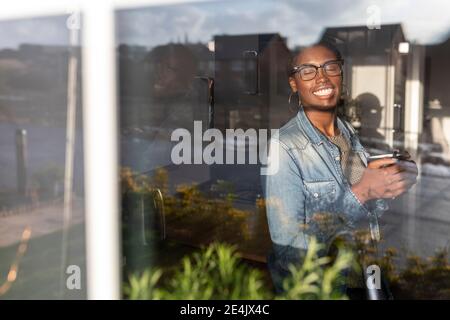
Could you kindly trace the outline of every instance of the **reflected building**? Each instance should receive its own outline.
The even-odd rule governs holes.
[[[361,123],[359,131],[363,144],[373,153],[384,153],[393,147],[404,149],[405,121],[405,89],[407,77],[407,55],[399,51],[399,44],[405,43],[406,39],[400,24],[381,25],[380,29],[370,29],[365,26],[326,28],[322,36],[322,40],[334,41],[342,54],[345,61],[344,68],[344,81],[350,99],[355,99],[359,106],[361,115]]]
[[[214,36],[215,46],[215,125],[222,130],[226,128],[240,128],[244,129],[253,128],[279,128],[295,114],[289,108],[287,102],[290,91],[288,86],[287,75],[287,68],[291,53],[286,44],[286,39],[277,34],[242,34],[244,35]]]
[[[448,76],[450,73],[450,66],[447,61],[450,55],[450,37],[446,40],[437,44],[424,46],[425,52],[425,75],[424,90],[425,112],[424,120],[425,127],[423,141],[424,160],[431,163],[450,165],[450,96],[448,88]]]

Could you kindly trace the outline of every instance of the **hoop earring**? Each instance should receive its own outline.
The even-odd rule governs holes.
[[[298,96],[298,91],[294,91],[289,94],[288,102],[289,106],[289,110],[294,113],[298,112],[301,107],[302,107],[299,95]],[[292,98],[295,94],[296,95],[298,100],[298,104],[299,105],[295,106],[291,103]]]
[[[345,101],[347,101],[350,97],[349,91],[346,85],[342,84],[341,89],[342,87],[341,94],[341,99]],[[345,89],[345,94],[344,92]]]
[[[291,104],[291,100],[293,95],[297,93],[296,91],[291,91],[291,93],[289,95],[288,100],[288,104]]]
[[[298,100],[298,104],[299,108],[301,106],[301,102],[300,97],[298,94],[298,91],[292,91],[289,95],[288,100],[288,104],[291,104],[292,100],[291,102],[293,96],[296,95]]]

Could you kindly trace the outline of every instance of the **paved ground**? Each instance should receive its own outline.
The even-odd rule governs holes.
[[[382,219],[383,230],[385,241],[383,247],[391,246],[397,248],[401,254],[413,253],[423,257],[430,257],[437,249],[449,248],[450,242],[450,179],[447,177],[431,176],[422,176],[416,187],[407,194],[397,201],[391,203],[391,210],[384,215]]]
[[[16,208],[10,211],[6,211],[0,212],[0,248],[9,246],[18,242],[19,242],[23,231],[26,227],[30,227],[31,231],[31,238],[35,238],[44,235],[60,230],[61,230],[63,223],[63,209],[62,200],[33,206],[27,206]],[[84,220],[83,203],[81,199],[76,199],[74,202],[72,217],[72,225],[78,224]]]
[[[9,212],[3,211],[0,215],[0,287],[4,284],[11,266],[16,260],[20,240],[24,229],[28,227],[31,232],[31,236],[26,251],[23,256],[18,262],[18,276],[10,288],[0,299],[59,299],[63,297],[67,299],[80,299],[86,296],[85,287],[78,290],[67,290],[61,280],[61,276],[65,270],[61,269],[62,263],[63,237],[62,227],[63,223],[62,216],[62,201],[58,201],[37,206],[20,208]],[[75,199],[72,223],[67,232],[67,240],[65,248],[67,249],[67,265],[75,264],[85,271],[85,251],[83,215],[83,202],[79,199]],[[82,283],[85,283],[82,271]]]

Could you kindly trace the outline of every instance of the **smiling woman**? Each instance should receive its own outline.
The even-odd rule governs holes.
[[[343,61],[338,50],[333,48],[330,44],[324,42],[313,46],[309,47],[293,58],[292,63],[292,68],[289,79],[289,83],[293,92],[298,93],[302,104],[306,108],[325,110],[330,109],[334,110],[340,97],[342,84],[342,67]]]
[[[338,50],[331,43],[320,43],[304,49],[292,59],[289,83],[293,94],[297,95],[299,111],[296,116],[280,129],[279,137],[271,139],[269,157],[278,159],[277,164],[279,168],[275,174],[264,177],[263,185],[267,206],[267,214],[271,238],[273,243],[273,251],[269,259],[269,266],[276,289],[282,292],[282,281],[289,273],[289,264],[300,262],[309,245],[310,237],[314,236],[331,248],[335,239],[343,234],[352,239],[356,225],[369,225],[373,241],[378,239],[378,217],[387,207],[382,199],[398,196],[410,188],[415,182],[417,171],[415,166],[389,159],[373,161],[368,165],[368,155],[351,125],[337,116],[337,106],[341,95],[343,75],[342,67],[343,61]],[[408,176],[405,172],[408,167],[413,174]],[[360,277],[356,275],[356,281],[361,283]]]
[[[450,297],[449,259],[441,248],[448,248],[450,224],[450,98],[448,87],[450,71],[450,2],[445,0],[375,1],[247,0],[165,0],[46,1],[16,0],[2,6],[0,20],[0,299],[102,299],[133,298],[132,286],[145,298],[178,299],[253,299],[256,295],[294,299],[336,298],[330,278],[344,268],[322,268],[322,264],[340,265],[336,242],[343,238],[358,243],[360,272],[348,272],[347,284],[339,289],[377,287],[384,274],[396,299]],[[214,315],[222,311],[191,304],[171,310],[178,313]],[[197,249],[218,242],[236,247],[237,258],[210,249],[200,255]],[[416,182],[417,166],[408,159],[388,159],[396,150],[409,152],[422,170],[416,186],[406,192]],[[151,289],[158,279],[148,269],[164,271],[158,291]],[[374,250],[381,237],[379,259],[363,259]],[[193,253],[192,259],[181,268],[176,267],[184,255]],[[291,275],[292,289],[280,288],[284,278]],[[245,264],[263,272],[260,277],[246,271]],[[375,291],[358,292],[361,298],[372,298]],[[304,265],[298,273],[289,268],[290,263]],[[277,290],[285,289],[281,296],[274,294],[270,276]],[[337,256],[334,263],[321,255]],[[255,311],[250,304],[244,315]]]
[[[375,6],[368,0],[346,6],[321,1],[263,0],[177,1],[146,6],[122,7],[115,11],[119,68],[118,84],[119,94],[121,166],[131,169],[133,178],[149,178],[152,190],[143,195],[133,193],[132,206],[124,205],[124,216],[137,218],[123,221],[123,226],[137,228],[138,241],[125,245],[125,269],[129,271],[134,259],[156,266],[169,269],[191,246],[198,247],[217,239],[237,246],[240,253],[266,272],[267,253],[273,248],[268,260],[274,283],[279,284],[288,271],[288,264],[300,262],[302,253],[311,247],[310,236],[314,236],[331,247],[335,237],[343,233],[354,235],[353,231],[370,231],[375,241],[382,233],[384,242],[380,248],[397,247],[404,244],[423,258],[448,242],[447,194],[432,209],[420,194],[420,184],[405,196],[400,197],[415,181],[417,170],[414,164],[389,160],[371,162],[367,156],[393,153],[394,149],[407,150],[419,161],[422,121],[429,111],[424,103],[428,98],[437,99],[444,109],[448,104],[447,91],[438,89],[446,82],[445,60],[449,42],[428,49],[426,44],[437,43],[448,30],[448,19],[435,17],[436,0],[407,5],[403,2],[380,2]],[[166,237],[159,246],[148,245],[141,236],[152,234],[147,222],[153,219],[150,213],[163,222]],[[388,208],[390,213],[383,214],[383,229],[378,229],[378,216]],[[266,149],[269,139],[273,156],[267,157]],[[428,241],[419,241],[421,233]],[[166,250],[174,242],[176,249]],[[430,180],[430,185],[437,186],[436,180]],[[153,203],[152,194],[160,195]],[[406,177],[406,166],[412,173]],[[165,258],[170,251],[170,264]],[[446,181],[441,190],[448,190]],[[291,93],[291,103],[285,104]],[[127,204],[129,195],[123,194]]]

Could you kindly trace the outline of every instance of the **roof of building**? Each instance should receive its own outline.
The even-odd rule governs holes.
[[[366,26],[356,26],[330,27],[326,28],[322,34],[321,41],[328,41],[334,43],[339,49],[356,50],[361,53],[363,51],[369,51],[372,53],[381,53],[387,51],[385,49],[396,48],[399,42],[406,41],[402,26],[401,24],[384,24],[378,29],[370,29]]]

